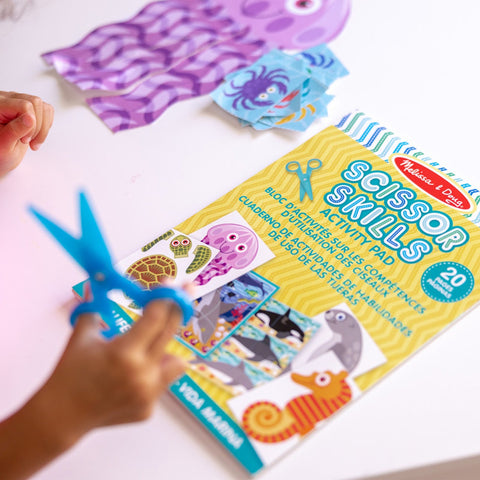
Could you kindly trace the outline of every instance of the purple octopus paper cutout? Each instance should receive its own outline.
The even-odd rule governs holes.
[[[348,17],[350,9],[350,0],[230,0],[225,0],[220,2],[229,16],[243,25],[248,25],[249,33],[268,42],[271,48],[291,49],[302,50],[321,43],[326,43],[337,36],[341,32]]]
[[[46,53],[42,57],[66,79],[83,90],[101,91],[87,100],[91,108],[114,132],[146,125],[157,119],[169,106],[178,101],[209,93],[217,87],[228,73],[249,65],[272,48],[304,48],[333,39],[341,30],[348,16],[350,0],[243,0],[164,0],[151,3],[129,20],[99,27],[73,46]]]
[[[139,127],[152,123],[170,106],[178,101],[192,98],[209,93],[219,85],[227,72],[241,68],[247,65],[246,54],[255,56],[257,51],[260,56],[263,52],[263,47],[258,41],[244,42],[242,46],[244,53],[239,53],[237,44],[235,40],[225,42],[213,49],[208,49],[186,60],[177,66],[164,73],[153,76],[142,82],[133,90],[126,94],[88,98],[87,102],[91,108],[113,132]]]
[[[149,4],[130,20],[99,27],[87,35],[84,39],[74,46],[49,52],[41,55],[47,63],[53,65],[63,77],[83,90],[94,90],[117,91],[129,88],[150,75],[167,71],[187,58],[215,44],[231,38],[239,32],[239,27],[232,19],[216,16],[222,8],[200,9],[205,0],[194,0],[188,3],[177,0],[169,0]]]
[[[242,225],[230,223],[216,225],[210,228],[202,241],[204,243],[218,249],[220,251],[205,268],[195,279],[193,283],[199,285],[206,285],[212,278],[227,274],[232,268],[237,269],[243,269],[250,265],[256,257],[258,250],[258,240],[256,234],[250,229]]]

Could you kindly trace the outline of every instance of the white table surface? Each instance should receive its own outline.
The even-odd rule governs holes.
[[[121,258],[169,226],[175,225],[328,125],[325,120],[317,122],[304,134],[275,131],[261,133],[239,128],[235,120],[215,108],[208,96],[176,104],[151,126],[113,135],[83,103],[81,93],[51,72],[40,58],[40,53],[73,44],[96,26],[131,17],[147,2],[143,0],[35,0],[19,22],[0,21],[0,89],[37,94],[56,107],[56,119],[47,142],[37,153],[29,152],[21,167],[0,182],[0,418],[15,410],[45,379],[55,364],[70,332],[67,317],[72,285],[83,278],[82,272],[25,211],[28,204],[34,203],[73,229],[77,229],[76,191],[83,186],[93,199],[115,258]],[[458,174],[480,186],[478,115],[480,105],[478,59],[480,3],[469,0],[356,0],[346,30],[329,45],[352,73],[333,87],[336,98],[331,108],[332,118],[357,107],[396,131],[441,163],[454,165]],[[295,478],[354,479],[480,453],[480,381],[478,375],[480,360],[480,312],[476,309],[395,371],[280,462],[264,472],[260,478],[278,480]],[[35,477],[40,480],[224,479],[245,479],[246,473],[172,397],[164,397],[150,420],[138,425],[109,428],[89,434],[81,443]]]

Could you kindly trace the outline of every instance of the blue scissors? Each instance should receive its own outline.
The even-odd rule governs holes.
[[[166,299],[175,302],[182,312],[184,325],[193,314],[193,306],[187,295],[183,290],[167,287],[160,287],[150,291],[144,290],[116,271],[112,264],[110,254],[85,194],[81,192],[79,195],[80,215],[82,234],[80,238],[75,238],[31,206],[30,210],[34,215],[62,246],[89,275],[92,300],[84,302],[75,308],[71,315],[70,322],[74,325],[78,316],[84,313],[99,313],[108,328],[101,333],[106,338],[110,338],[121,332],[116,325],[113,309],[114,303],[106,297],[109,291],[115,289],[123,291],[126,295],[134,300],[136,304],[143,308],[147,303],[155,299]]]
[[[313,170],[320,169],[322,165],[321,160],[315,158],[309,160],[307,164],[307,169],[305,174],[301,169],[300,163],[297,161],[291,161],[286,164],[286,170],[291,173],[296,173],[299,179],[300,183],[300,201],[302,201],[306,193],[313,202],[313,194],[310,179]]]

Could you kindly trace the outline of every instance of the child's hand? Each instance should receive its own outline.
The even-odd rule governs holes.
[[[160,394],[165,391],[170,383],[183,373],[185,366],[181,359],[165,353],[165,347],[179,327],[181,313],[175,305],[167,301],[154,301],[147,305],[142,318],[125,334],[108,341],[101,336],[99,318],[94,315],[83,315],[78,318],[74,331],[60,360],[48,381],[23,407],[0,424],[0,470],[3,480],[24,480],[73,445],[87,432],[97,427],[143,420],[150,415]]]
[[[37,150],[46,138],[53,122],[54,111],[52,106],[42,101],[39,97],[13,92],[6,92],[0,91],[0,177],[16,167],[22,160],[29,146],[33,150]]]
[[[186,364],[179,358],[165,353],[165,347],[179,327],[181,314],[176,306],[170,302],[156,301],[148,304],[141,319],[125,334],[108,341],[101,336],[99,318],[94,315],[83,315],[79,317],[71,338],[54,372],[38,395],[46,397],[42,400],[49,403],[53,422],[61,429],[59,433],[67,443],[74,442],[91,429],[102,426],[139,421],[149,417],[161,393],[165,391],[170,383],[183,373]]]

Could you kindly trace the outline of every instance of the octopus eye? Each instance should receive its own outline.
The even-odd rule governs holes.
[[[262,92],[264,93],[259,94],[259,98],[260,100],[264,100],[268,99],[268,94],[266,92]]]
[[[173,240],[171,243],[172,246],[175,247],[179,246],[180,245],[180,241],[178,240]]]
[[[326,373],[321,373],[316,377],[315,382],[318,386],[324,387],[330,384],[331,380],[330,375],[329,375]]]
[[[232,241],[232,242],[238,239],[238,234],[234,233],[232,233],[228,235],[227,238],[228,241]]]
[[[190,240],[188,239],[183,239],[181,243],[182,243],[183,246],[186,246],[190,244]]]
[[[271,94],[271,93],[275,93],[276,92],[276,88],[273,86],[271,86],[267,88],[267,92]]]
[[[344,321],[346,318],[346,314],[342,313],[337,313],[335,318],[336,318],[337,321]]]
[[[245,244],[238,244],[237,246],[236,244],[235,250],[240,253],[245,252],[247,249],[247,245]]]
[[[298,15],[309,15],[319,10],[323,6],[324,0],[287,0],[285,6],[287,10],[291,13]]]

